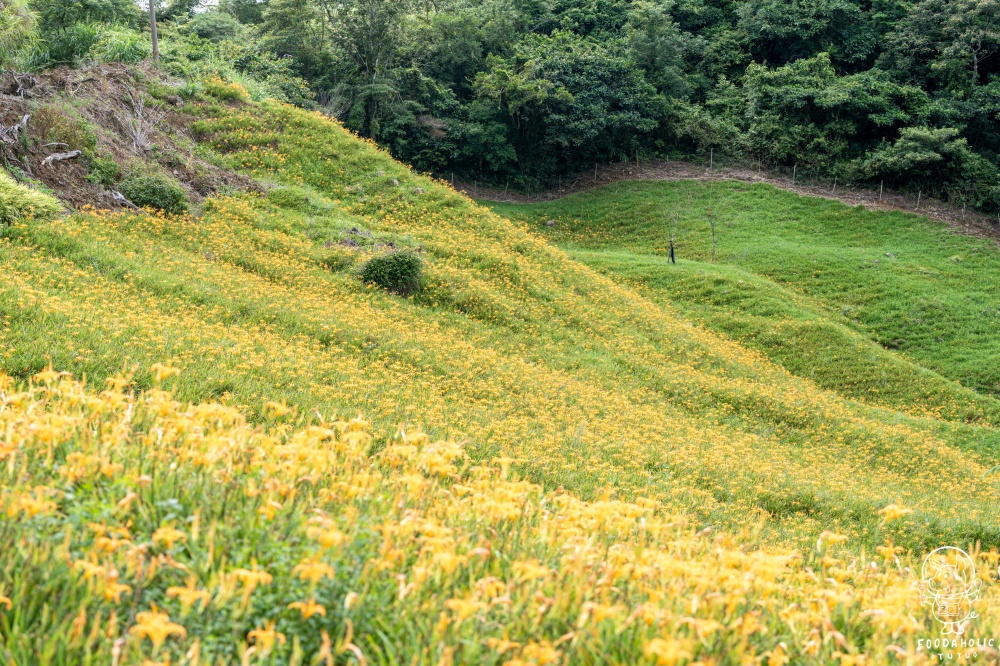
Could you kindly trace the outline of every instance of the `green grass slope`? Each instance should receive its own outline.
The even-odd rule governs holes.
[[[265,399],[282,400],[303,414],[366,414],[378,438],[417,425],[441,427],[439,434],[466,440],[475,461],[510,455],[528,478],[590,497],[646,495],[692,512],[708,526],[765,528],[765,535],[810,542],[824,529],[838,529],[859,544],[880,544],[887,536],[916,547],[947,542],[1000,544],[996,490],[981,479],[999,459],[997,433],[990,427],[956,423],[845,399],[808,378],[798,377],[761,354],[689,321],[670,305],[588,268],[520,226],[409,170],[320,115],[275,104],[230,106],[194,105],[188,109],[200,140],[231,167],[299,190],[305,197],[245,195],[210,199],[199,216],[82,213],[63,220],[11,224],[0,239],[0,369],[24,379],[50,363],[96,382],[135,366],[137,386],[150,386],[149,366],[166,360],[183,368],[174,386],[181,399],[217,398],[259,419]],[[389,245],[417,250],[426,265],[423,288],[416,296],[401,298],[364,284],[356,273],[373,249]],[[989,420],[993,403],[956,388],[949,409],[974,412]],[[887,528],[876,513],[890,502],[915,508],[915,514]]]
[[[589,265],[647,286],[651,298],[671,303],[696,320],[758,349],[792,372],[849,397],[955,420],[998,422],[1000,404],[992,397],[1000,385],[1000,254],[992,242],[959,235],[943,225],[915,215],[850,209],[836,202],[803,197],[767,186],[736,183],[637,182],[604,188],[554,202],[531,205],[494,205],[496,211],[523,221]],[[670,266],[665,259],[672,228],[679,262]],[[712,264],[712,216],[716,227],[716,261]]]

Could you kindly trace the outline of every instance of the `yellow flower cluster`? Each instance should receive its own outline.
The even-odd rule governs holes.
[[[889,542],[874,560],[843,549],[844,536],[828,530],[809,551],[753,547],[751,534],[733,536],[692,527],[691,521],[653,499],[587,501],[516,478],[505,459],[473,466],[461,445],[408,429],[385,441],[373,438],[365,419],[300,418],[255,428],[235,409],[217,403],[184,404],[159,387],[137,394],[127,392],[127,378],[115,378],[100,392],[61,373],[45,371],[26,388],[0,375],[4,535],[13,548],[4,552],[0,612],[8,614],[0,634],[0,651],[20,662],[29,636],[43,636],[70,664],[85,653],[106,663],[140,663],[147,658],[173,664],[264,663],[270,659],[380,662],[418,655],[429,663],[502,663],[508,666],[574,663],[599,655],[626,663],[833,661],[856,664],[887,661],[889,653],[918,664],[937,658],[920,642],[938,631],[916,584],[912,556]],[[995,636],[1000,627],[1000,594],[989,573],[1000,554],[974,552],[985,587],[978,616],[966,626],[968,636]],[[68,483],[62,470],[77,453],[117,467],[113,476],[87,465]],[[45,577],[55,608],[36,616],[38,577]],[[262,519],[257,510],[270,502],[293,508]],[[905,517],[907,507],[891,506],[882,511],[886,522]],[[979,654],[997,656],[985,645]]]
[[[501,459],[528,478],[565,488],[586,498],[650,496],[716,529],[753,529],[766,519],[760,542],[809,547],[828,529],[874,551],[888,530],[903,547],[946,541],[962,545],[970,534],[991,534],[999,494],[982,476],[997,462],[990,451],[992,432],[848,401],[786,372],[757,353],[687,322],[669,307],[581,266],[523,229],[426,178],[418,177],[320,115],[271,104],[224,110],[198,130],[235,163],[256,154],[266,162],[252,167],[268,178],[305,183],[327,208],[322,215],[274,207],[263,197],[248,195],[207,199],[202,217],[84,212],[64,220],[11,225],[0,240],[0,263],[4,271],[0,350],[1,364],[22,376],[50,359],[62,368],[102,380],[138,363],[137,383],[171,382],[183,400],[217,399],[259,422],[321,412],[361,409],[372,421],[372,435],[384,439],[401,423],[423,424],[435,439],[467,440],[472,461]],[[330,269],[330,255],[359,263],[367,254],[344,246],[353,229],[409,240],[425,257],[425,286],[419,294],[405,300],[363,285],[348,270]],[[115,463],[82,452],[62,467],[60,482],[76,483],[97,470],[117,478]],[[261,490],[256,481],[247,489],[263,494],[254,519],[274,521],[295,510],[294,500]],[[9,510],[25,514],[44,508],[49,492],[42,487]],[[884,521],[878,512],[890,504],[914,510],[899,521]],[[407,452],[398,450],[399,464],[410,464]],[[435,473],[453,473],[447,461]]]

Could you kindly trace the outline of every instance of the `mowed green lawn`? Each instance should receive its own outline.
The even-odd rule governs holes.
[[[584,263],[644,287],[653,298],[668,301],[702,324],[759,349],[794,373],[844,395],[913,412],[925,409],[950,419],[1000,421],[1000,294],[1000,251],[992,241],[960,235],[946,225],[918,215],[869,211],[822,199],[804,197],[763,184],[641,181],[609,186],[556,201],[533,204],[490,204],[498,213],[522,221]],[[666,260],[671,233],[675,241],[677,264]],[[712,220],[715,224],[715,262],[712,258]],[[968,409],[970,398],[979,409]]]

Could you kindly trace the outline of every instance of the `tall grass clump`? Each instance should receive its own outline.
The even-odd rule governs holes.
[[[83,64],[87,59],[95,45],[100,41],[101,28],[98,24],[80,22],[67,27],[52,31],[40,38],[32,52],[28,57],[28,63],[32,68],[40,70],[64,65],[75,66]]]
[[[116,26],[102,28],[99,40],[94,46],[92,50],[94,56],[98,61],[106,63],[119,63],[134,64],[142,61],[151,56],[152,49],[149,38],[135,30],[129,28]]]
[[[37,23],[37,18],[26,0],[7,0],[0,11],[0,65],[5,66],[14,62],[23,56],[23,52],[37,36],[35,30]]]
[[[56,216],[62,211],[62,207],[58,200],[47,194],[20,184],[15,181],[5,173],[0,172],[0,225],[7,225],[17,220],[29,218],[50,218]]]

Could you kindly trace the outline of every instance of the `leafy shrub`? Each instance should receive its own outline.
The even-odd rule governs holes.
[[[298,187],[290,186],[288,187],[280,187],[269,191],[267,197],[270,202],[280,207],[296,209],[307,209],[312,207],[309,194],[306,190]]]
[[[59,0],[29,0],[29,6],[37,17],[38,28],[41,35],[48,35],[68,29],[78,24],[127,26],[136,29],[144,24],[145,15],[144,8],[133,0],[91,0],[81,1]]]
[[[112,159],[96,156],[90,160],[89,168],[89,172],[86,178],[89,182],[107,187],[111,187],[120,175],[121,171],[120,166]]]
[[[31,122],[45,142],[57,142],[66,144],[72,149],[78,149],[86,151],[94,150],[97,143],[97,137],[92,127],[85,121],[52,105],[46,105],[37,110],[32,116]]]
[[[292,59],[287,57],[278,57],[257,44],[227,41],[220,44],[220,50],[223,56],[232,62],[238,80],[249,88],[252,81],[256,82],[261,96],[255,99],[259,101],[266,98],[274,98],[302,106],[310,106],[315,96],[308,82],[298,75]]]
[[[53,217],[61,212],[62,207],[58,200],[49,195],[22,185],[15,181],[5,173],[0,172],[0,225],[9,224],[15,220],[27,217],[42,218]]]
[[[131,29],[113,26],[101,30],[100,40],[94,47],[93,54],[97,60],[107,63],[119,62],[132,64],[140,62],[151,56],[151,44],[143,34]]]
[[[215,42],[236,37],[244,32],[243,26],[230,14],[220,11],[207,11],[194,16],[187,26],[190,33],[200,38]]]
[[[187,210],[185,193],[179,184],[165,176],[156,174],[146,175],[134,175],[127,177],[121,184],[121,191],[123,195],[138,206],[155,208],[178,214]]]
[[[361,276],[364,281],[376,285],[393,293],[405,296],[419,289],[422,270],[422,259],[410,251],[395,251],[374,256],[362,266]]]
[[[299,105],[310,105],[314,96],[309,83],[298,76],[293,58],[277,56],[259,41],[246,36],[216,40],[201,38],[190,29],[191,22],[177,24],[165,23],[162,27],[161,64],[171,74],[187,81],[197,81],[202,87],[207,79],[212,81],[212,86],[223,98],[234,99],[248,98],[257,101],[271,98]],[[230,87],[234,83],[242,87],[245,95],[240,90],[232,91]]]
[[[196,9],[203,4],[201,0],[167,0],[160,9],[157,10],[158,17],[165,21],[173,22],[177,22],[190,18],[195,15]]]
[[[205,93],[221,101],[249,101],[249,94],[245,88],[238,83],[231,83],[218,76],[213,76],[205,79],[203,83]]]
[[[961,137],[959,129],[947,128],[910,127],[901,129],[899,138],[892,144],[884,144],[867,155],[854,169],[853,175],[873,181],[883,180],[892,186],[910,190],[918,190],[933,196],[970,203],[975,206],[993,209],[1000,205],[1000,193],[995,185],[1000,175],[996,166],[972,150],[967,140]]]

